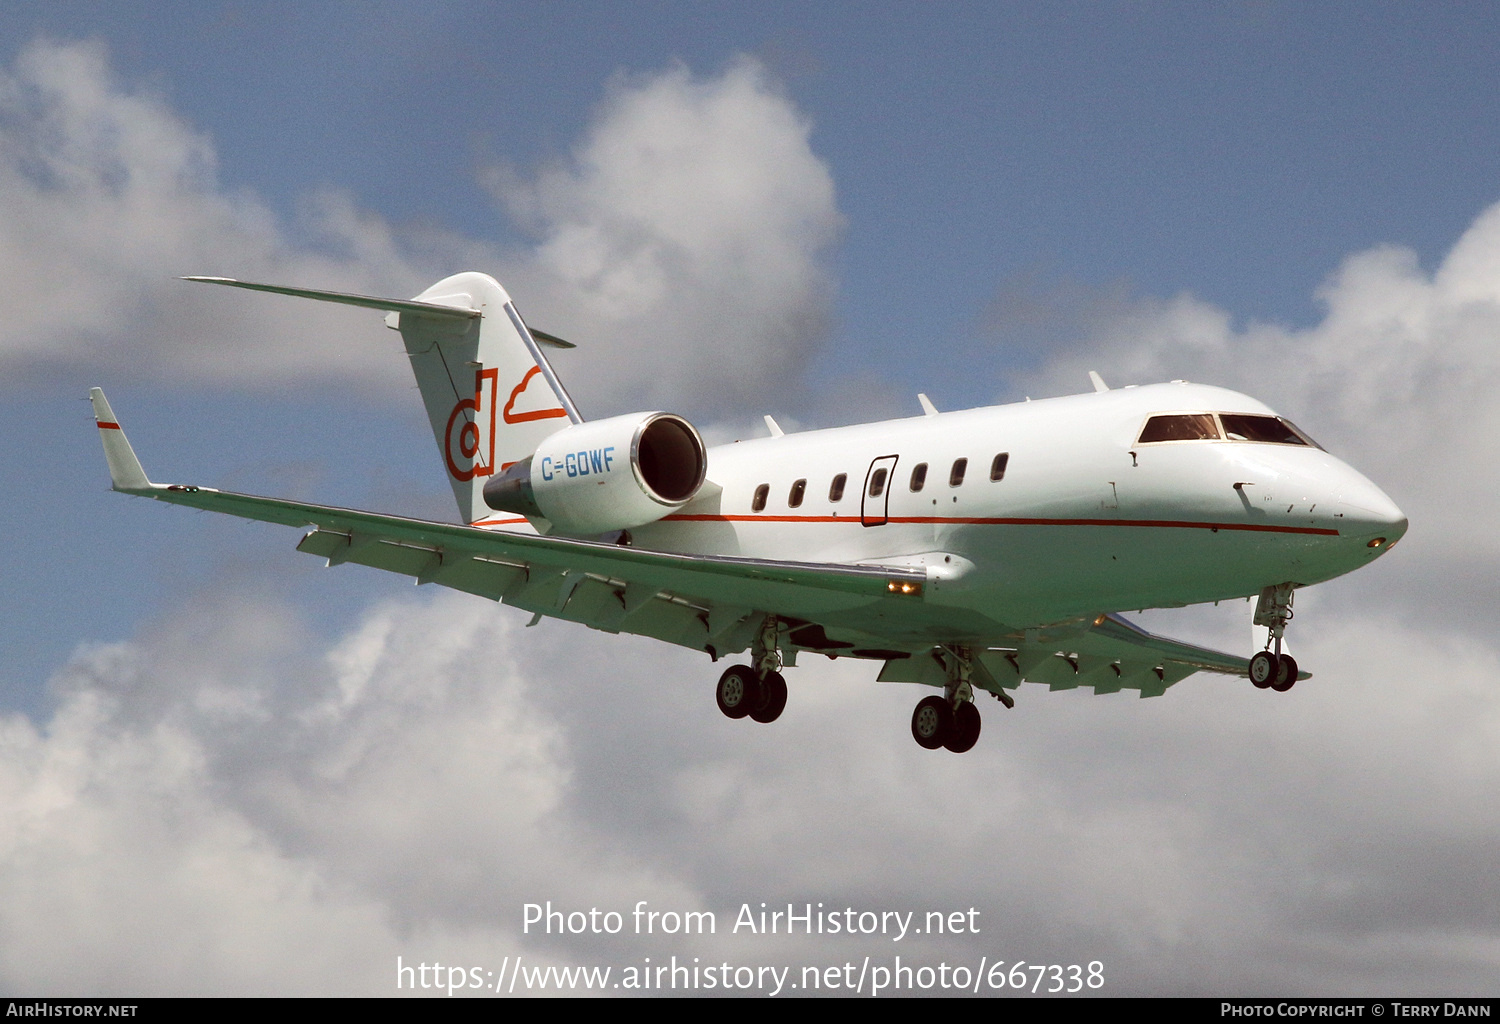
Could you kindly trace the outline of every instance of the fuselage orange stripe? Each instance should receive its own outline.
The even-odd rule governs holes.
[[[883,522],[891,524],[933,524],[1048,526],[1117,526],[1147,528],[1170,528],[1283,533],[1328,536],[1339,536],[1337,529],[1259,524],[1165,520],[1036,518],[998,517],[891,516]],[[863,521],[860,516],[775,515],[673,514],[664,517],[664,521],[705,522],[839,523],[859,526]]]

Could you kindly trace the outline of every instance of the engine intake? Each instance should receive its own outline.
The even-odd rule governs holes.
[[[688,421],[673,414],[652,411],[575,424],[546,438],[531,457],[514,464],[487,482],[482,493],[490,508],[546,518],[558,533],[585,536],[641,526],[657,520],[691,500],[703,484],[707,466],[706,448],[700,435]]]

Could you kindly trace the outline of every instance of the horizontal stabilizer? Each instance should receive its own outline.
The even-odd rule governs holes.
[[[229,278],[204,276],[186,276],[182,280],[223,285],[245,289],[312,299],[392,312],[402,312],[444,318],[473,319],[482,316],[481,310],[431,302],[374,297],[349,293],[298,288],[241,281]]]
[[[574,349],[576,345],[561,338],[533,327],[528,324],[527,328],[533,339],[549,346],[562,349]]]
[[[468,307],[424,301],[386,298],[323,290],[307,289],[240,281],[236,279],[210,276],[184,276],[181,280],[224,285],[244,289],[311,299],[399,313],[404,312],[416,315],[467,320],[482,317],[482,311]],[[561,349],[574,349],[576,345],[566,340],[528,325],[528,330],[534,340],[550,347]],[[454,299],[468,299],[468,296],[458,295]]]

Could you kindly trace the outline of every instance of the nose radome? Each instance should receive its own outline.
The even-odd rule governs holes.
[[[1408,529],[1408,519],[1395,503],[1373,483],[1361,477],[1357,482],[1343,488],[1339,504],[1344,514],[1344,524],[1340,532],[1353,537],[1384,540],[1378,546],[1383,550],[1402,537]]]

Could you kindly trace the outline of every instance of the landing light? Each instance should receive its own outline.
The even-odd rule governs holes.
[[[1368,547],[1373,549],[1379,547],[1385,543],[1386,538],[1382,537],[1377,537],[1368,542]]]
[[[922,592],[922,584],[919,582],[888,580],[887,587],[888,593],[913,596],[920,596]]]

